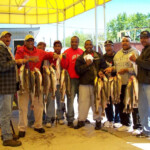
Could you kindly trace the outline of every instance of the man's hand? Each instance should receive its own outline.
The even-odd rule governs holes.
[[[86,62],[87,67],[88,66],[92,64],[94,62],[90,59],[87,59]]]
[[[58,59],[59,55],[55,53],[53,53],[53,58],[54,60]]]
[[[35,62],[35,63],[39,61],[39,57],[37,56],[31,56],[33,57],[29,57],[28,60],[30,62]]]
[[[118,72],[118,74],[124,74],[130,71],[126,68],[124,69],[120,69]]]
[[[18,64],[18,65],[27,63],[28,61],[28,59],[18,59],[14,61]]]
[[[104,73],[101,71],[100,72],[99,70],[98,75],[101,79],[104,77]]]
[[[65,60],[66,58],[67,53],[63,53],[62,56]]]
[[[111,73],[113,71],[113,67],[109,67],[107,68],[103,71],[107,74]]]
[[[133,53],[129,58],[131,61],[135,62],[136,61],[136,57]]]

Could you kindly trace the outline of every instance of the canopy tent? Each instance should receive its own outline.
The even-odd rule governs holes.
[[[110,0],[0,0],[0,23],[11,24],[45,24],[56,23],[64,21],[70,18],[89,10],[96,7],[97,6],[102,5],[107,2],[112,1]]]

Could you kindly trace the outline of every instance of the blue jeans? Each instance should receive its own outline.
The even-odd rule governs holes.
[[[146,135],[150,136],[150,84],[145,84],[139,83],[139,104],[138,106],[140,118],[143,129],[143,131]]]
[[[56,97],[57,109],[57,114],[56,112],[58,120],[63,120],[64,118],[64,110],[62,109],[65,109],[65,103],[62,103],[61,100],[60,87],[60,85],[57,85]]]
[[[78,97],[79,89],[79,79],[73,78],[71,80],[71,94],[70,98],[67,94],[67,121],[69,122],[73,122],[74,118],[74,105],[73,107],[75,95],[77,94]]]
[[[3,139],[4,141],[7,140],[11,140],[12,138],[12,131],[10,126],[10,122],[12,111],[12,96],[14,95],[9,94],[11,95],[0,95],[0,121]]]
[[[50,93],[49,92],[48,99],[46,107],[47,112],[46,113],[46,123],[51,122],[54,118],[55,120],[55,100],[53,100],[51,96],[53,95]],[[57,117],[59,120],[64,119],[63,113],[64,114],[63,110],[62,110],[64,106],[64,105],[65,104],[60,102],[61,98],[60,89],[60,85],[57,85],[57,89],[55,94],[56,94],[57,109]]]

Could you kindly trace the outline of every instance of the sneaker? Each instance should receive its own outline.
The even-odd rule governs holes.
[[[25,137],[26,132],[24,131],[19,131],[18,137],[21,138]]]
[[[109,122],[109,127],[112,128],[113,128],[114,122]]]
[[[101,121],[96,121],[95,128],[95,130],[100,130],[101,128]]]
[[[134,129],[134,132],[133,130],[132,135],[136,136],[137,135],[141,134],[142,130],[138,129]]]
[[[115,128],[119,128],[123,125],[120,123],[114,123],[113,126]]]
[[[146,135],[145,133],[141,132],[140,134],[136,135],[136,137],[141,138],[145,138],[150,137],[150,135]]]
[[[41,128],[35,128],[33,129],[39,133],[45,133],[45,129]]]
[[[52,124],[50,123],[46,123],[46,125],[44,125],[48,128],[51,128],[52,126]]]
[[[64,125],[64,120],[60,120],[57,122],[61,125]]]
[[[16,147],[21,145],[23,144],[19,141],[13,140],[6,140],[4,141],[3,142],[3,146],[7,146]]]
[[[68,126],[71,128],[74,128],[74,126],[73,122],[68,122]]]
[[[108,121],[104,122],[103,128],[104,127],[109,128],[110,123],[111,122]]]
[[[122,126],[116,130],[122,132],[123,131],[132,132],[133,130],[134,129],[130,126],[126,126],[124,125]]]
[[[85,126],[85,122],[83,121],[78,121],[77,126],[74,127],[74,129],[78,129],[84,126]]]

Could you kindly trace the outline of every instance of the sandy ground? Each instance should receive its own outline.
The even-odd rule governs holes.
[[[95,149],[100,150],[98,149],[107,150],[136,150],[140,149],[149,150],[150,148],[150,139],[142,138],[137,138],[130,133],[116,131],[116,129],[104,128],[98,131],[94,130],[94,122],[91,122],[91,124],[86,124],[86,126],[82,128],[77,130],[67,127],[67,123],[64,125],[57,125],[55,124],[52,128],[48,128],[44,127],[46,131],[44,134],[40,134],[36,132],[31,128],[28,128],[26,134],[25,138],[21,138],[20,141],[22,142],[22,146],[13,148],[9,147],[6,147],[2,146],[2,141],[0,141],[0,150],[53,150],[93,150]],[[13,111],[12,119],[16,133],[18,133],[17,125],[18,121],[18,111]],[[92,115],[90,111],[91,116],[89,115],[90,118]],[[73,122],[76,124],[77,121]],[[91,117],[90,120],[92,120]]]

